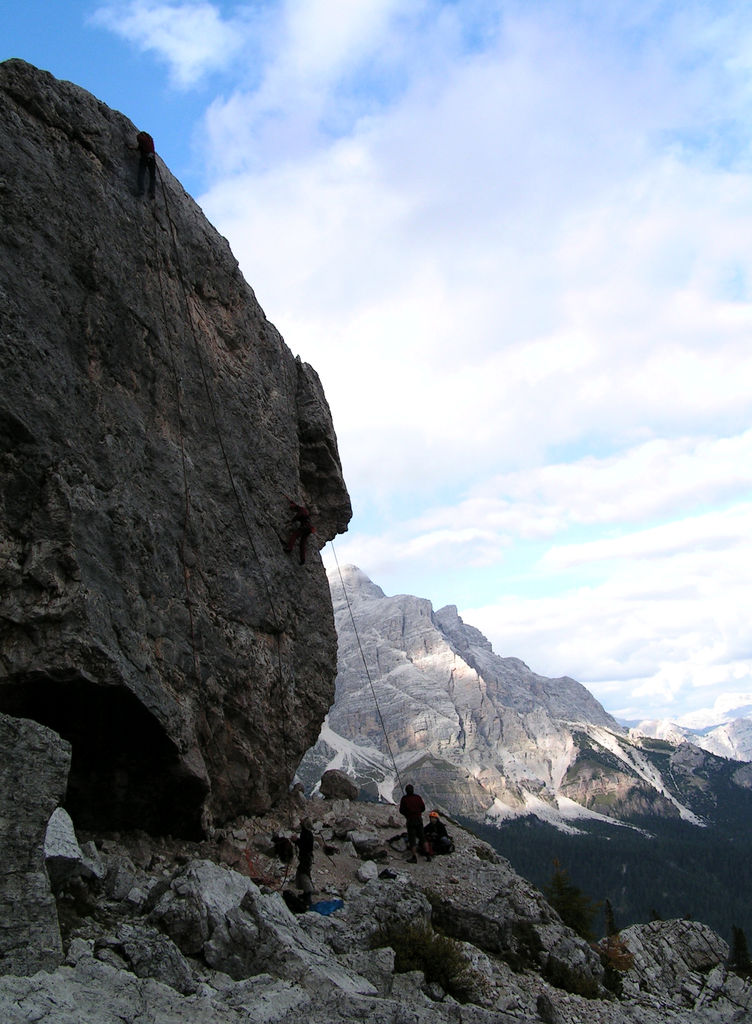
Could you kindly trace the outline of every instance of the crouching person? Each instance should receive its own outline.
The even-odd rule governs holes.
[[[434,854],[448,854],[452,852],[454,848],[453,842],[449,836],[445,824],[441,821],[438,810],[432,810],[429,814],[429,824],[424,828],[425,839],[430,845]]]

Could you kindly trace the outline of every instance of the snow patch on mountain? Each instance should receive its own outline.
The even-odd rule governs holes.
[[[705,822],[679,801],[669,790],[660,772],[641,750],[632,744],[628,746],[624,744],[621,738],[599,727],[595,727],[590,730],[591,737],[599,742],[603,747],[622,760],[624,764],[675,807],[682,819],[700,827],[704,827]]]

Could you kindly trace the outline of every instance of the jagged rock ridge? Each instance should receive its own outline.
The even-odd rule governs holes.
[[[286,790],[299,758],[315,739],[334,690],[336,640],[327,583],[315,544],[305,567],[284,553],[289,496],[313,507],[319,545],[346,528],[351,513],[329,410],[314,369],[294,358],[259,306],[227,245],[159,158],[157,199],[136,199],[135,125],[82,90],[16,59],[0,64],[0,381],[0,710],[46,724],[72,743],[72,769],[66,804],[81,827],[130,827],[196,835],[207,822],[266,807]]]

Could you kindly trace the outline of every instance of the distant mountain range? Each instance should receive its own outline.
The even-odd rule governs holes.
[[[640,721],[629,730],[636,737],[640,736],[664,739],[676,745],[687,742],[722,757],[743,761],[752,761],[752,708],[739,708],[740,717],[733,717],[723,723],[701,729],[691,729],[666,719]]]
[[[701,826],[712,822],[717,797],[713,780],[722,778],[732,792],[752,789],[752,765],[725,761],[743,752],[747,760],[752,740],[752,721],[743,718],[702,735],[667,723],[643,722],[629,730],[620,725],[581,684],[568,677],[553,679],[536,674],[519,659],[498,656],[482,633],[463,622],[453,605],[434,611],[430,601],[407,595],[389,597],[358,568],[347,566],[329,575],[340,647],[335,700],[315,746],[306,754],[298,774],[310,790],[327,768],[339,767],[352,776],[371,799],[398,800],[401,788],[411,781],[430,803],[474,821],[491,823],[531,814],[566,830],[588,819],[614,823],[646,818],[674,819]]]

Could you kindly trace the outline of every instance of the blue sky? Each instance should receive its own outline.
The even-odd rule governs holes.
[[[1,14],[3,56],[18,56],[80,84],[154,134],[160,155],[228,240],[265,311],[297,354],[317,368],[330,401],[355,514],[349,533],[336,541],[337,558],[358,565],[388,593],[410,593],[451,604],[490,638],[498,654],[520,657],[541,674],[575,676],[615,715],[705,722],[752,700],[752,640],[747,609],[752,550],[752,9],[739,2],[416,0],[266,0],[258,3],[29,1]]]

